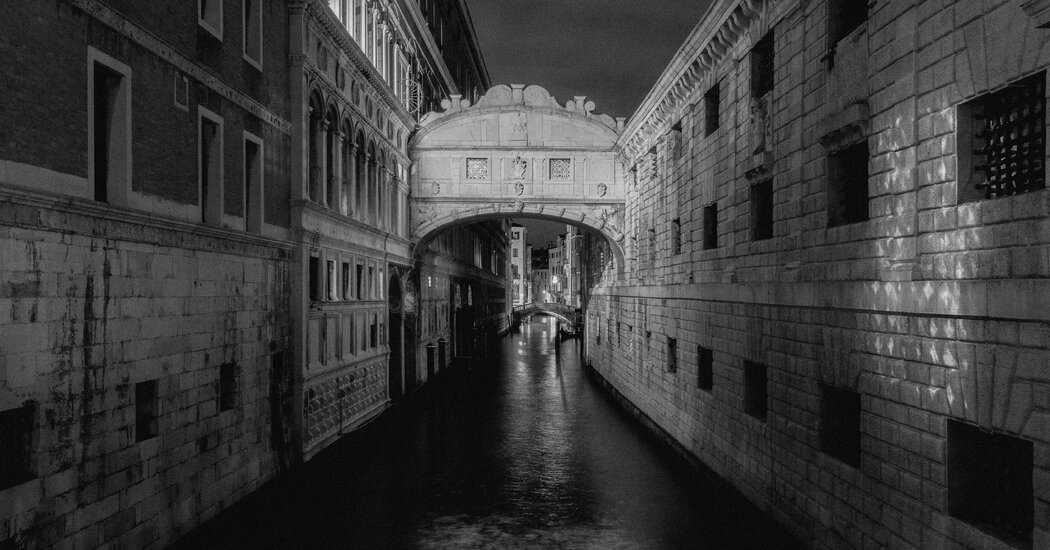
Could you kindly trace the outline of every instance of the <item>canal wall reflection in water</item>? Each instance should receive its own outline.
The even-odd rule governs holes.
[[[783,532],[734,493],[706,480],[650,437],[588,378],[580,362],[576,341],[555,344],[554,320],[540,316],[503,340],[500,358],[488,364],[450,370],[417,395],[363,429],[348,436],[297,471],[273,483],[180,542],[184,548],[410,548],[429,549],[492,548],[639,549],[767,549],[799,547]]]

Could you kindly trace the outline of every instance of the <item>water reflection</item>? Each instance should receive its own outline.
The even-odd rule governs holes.
[[[328,449],[299,472],[277,482],[184,541],[184,548],[412,548],[435,549],[490,548],[584,549],[793,548],[782,533],[733,494],[724,493],[664,453],[583,374],[575,341],[555,344],[556,326],[550,318],[537,318],[503,343],[501,361],[447,373],[420,396]]]

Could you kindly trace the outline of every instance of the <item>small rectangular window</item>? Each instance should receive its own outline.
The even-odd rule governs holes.
[[[309,282],[308,280],[309,296],[311,301],[320,301],[322,297],[320,289],[320,279],[321,275],[320,270],[320,258],[316,256],[311,256],[309,259]]]
[[[244,136],[244,186],[243,195],[245,199],[245,225],[246,231],[257,234],[262,232],[263,216],[263,143],[261,139],[245,131]]]
[[[667,338],[666,363],[668,372],[673,373],[677,371],[677,342],[675,338],[671,338]]]
[[[1034,523],[1033,458],[1033,445],[1031,441],[1000,433],[992,433],[955,420],[947,420],[947,461],[948,509],[950,514],[1019,548],[1031,548]]]
[[[181,110],[189,112],[189,81],[187,76],[176,68],[173,72],[173,101],[175,106]]]
[[[352,315],[348,315],[346,318],[346,327],[345,325],[346,334],[350,334],[350,350],[347,351],[352,355],[357,355],[357,335],[356,316]]]
[[[698,387],[702,390],[711,391],[713,387],[713,350],[701,346],[697,346],[698,368]]]
[[[156,437],[159,433],[160,402],[158,392],[158,380],[151,380],[135,384],[136,441],[141,442]]]
[[[342,288],[343,292],[342,296],[343,300],[350,300],[352,296],[351,275],[350,262],[342,262],[341,266]]]
[[[94,197],[96,201],[120,204],[124,202],[130,185],[132,168],[131,155],[131,90],[130,83],[131,71],[127,66],[92,48],[89,52],[89,63],[91,83],[89,87],[89,176],[93,183]]]
[[[751,212],[751,235],[753,241],[770,239],[773,235],[773,181],[769,179],[752,185],[750,190],[751,194],[750,200]]]
[[[234,363],[225,363],[219,366],[219,411],[225,411],[232,410],[236,405],[236,391],[237,387],[236,374],[236,367]]]
[[[356,299],[360,300],[364,299],[364,291],[365,279],[363,274],[364,272],[364,265],[358,262],[355,267],[355,275],[356,291],[355,295]]]
[[[866,140],[831,154],[828,158],[828,183],[827,202],[829,227],[861,222],[869,219],[869,173],[868,168],[869,158],[868,145]]]
[[[198,169],[199,185],[199,203],[201,207],[201,218],[202,222],[213,225],[222,225],[223,161],[223,127],[222,118],[209,111],[203,107],[199,107],[199,165]]]
[[[962,203],[1022,194],[1046,188],[1045,146],[1046,126],[1045,71],[1012,83],[1005,88],[983,95],[960,106],[958,112],[958,202]]]
[[[703,208],[703,247],[705,250],[718,248],[718,226],[717,218],[718,214],[717,203],[712,203]]]
[[[371,313],[371,319],[369,329],[369,348],[374,349],[378,347],[378,326],[377,317],[375,313]]]
[[[820,447],[822,452],[854,467],[859,467],[861,452],[861,431],[860,422],[861,406],[860,393],[853,391],[832,387],[821,383],[820,432]]]
[[[338,299],[338,288],[336,268],[336,262],[332,260],[326,260],[326,276],[325,280],[326,286],[326,296],[329,301],[333,301]]]
[[[223,0],[198,0],[199,6],[198,21],[199,25],[219,40],[223,40]]]
[[[773,90],[775,82],[774,77],[774,45],[773,32],[771,30],[757,42],[751,51],[750,57],[751,65],[751,94],[753,98],[761,98]]]
[[[362,30],[366,13],[365,4],[366,0],[351,0],[353,5],[352,14],[352,24],[349,28],[351,34],[360,44],[363,33]]]
[[[749,415],[765,422],[767,417],[768,405],[768,393],[767,366],[749,361],[744,361],[744,412]]]
[[[35,406],[34,402],[27,402],[20,407],[0,412],[0,490],[15,486],[30,480],[35,477],[32,465],[32,441],[34,424]]]
[[[683,154],[684,145],[683,134],[683,125],[682,120],[678,120],[673,126],[670,133],[672,155],[672,159],[677,160],[681,158]]]
[[[682,243],[681,230],[681,223],[680,218],[675,218],[671,223],[671,255],[679,255],[682,251],[681,247]]]
[[[368,282],[367,295],[368,299],[374,299],[376,290],[375,277],[375,269],[371,264],[368,268]]]
[[[715,83],[705,94],[704,98],[705,116],[705,137],[710,135],[716,131],[720,125],[720,83]]]
[[[243,58],[258,69],[262,71],[262,46],[263,42],[262,37],[262,12],[261,5],[264,0],[243,0]],[[345,0],[343,0],[344,7],[343,11],[345,20]]]

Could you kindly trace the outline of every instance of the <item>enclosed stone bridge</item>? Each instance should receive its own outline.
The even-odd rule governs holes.
[[[578,96],[561,105],[541,86],[502,85],[493,87],[474,105],[456,95],[442,102],[443,112],[433,112],[422,118],[420,128],[411,141],[412,160],[410,212],[412,235],[418,239],[417,250],[424,250],[431,239],[452,226],[496,218],[538,218],[570,223],[604,235],[618,259],[622,259],[624,200],[624,168],[617,155],[616,142],[624,127],[624,120],[594,113],[594,103]]]
[[[514,323],[533,315],[544,314],[554,317],[564,322],[575,330],[576,324],[580,321],[577,308],[561,303],[549,303],[533,302],[513,307]]]

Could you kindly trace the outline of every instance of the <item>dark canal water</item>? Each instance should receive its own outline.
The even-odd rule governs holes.
[[[551,325],[542,317],[503,340],[502,360],[481,368],[451,370],[406,402],[321,453],[301,470],[272,483],[182,540],[179,548],[247,548],[590,549],[799,549],[783,531],[736,495],[711,484],[659,444],[614,404],[582,370],[575,342],[565,342],[556,354]]]

